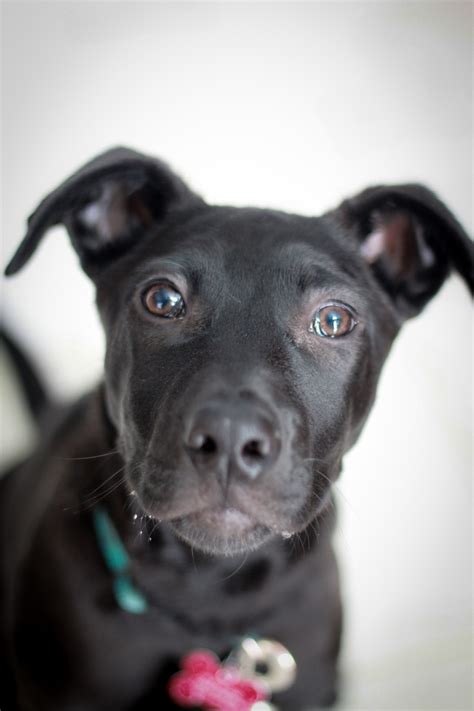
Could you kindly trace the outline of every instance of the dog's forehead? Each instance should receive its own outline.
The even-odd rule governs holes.
[[[236,253],[242,251],[248,254],[249,247],[260,256],[265,253],[270,254],[273,247],[289,245],[297,241],[305,241],[315,243],[321,238],[327,238],[327,230],[320,218],[296,215],[270,209],[221,207],[208,208],[186,222],[182,231],[182,238],[187,242],[189,237],[193,241],[209,241],[222,244]],[[179,240],[180,224],[176,231]]]
[[[350,252],[350,245],[345,249],[324,219],[255,208],[210,207],[197,215],[175,221],[147,245],[147,261],[152,262],[154,258],[164,258],[174,263],[186,272],[201,273],[212,273],[217,278],[225,273],[227,279],[237,278],[241,281],[286,276],[296,281],[306,278],[309,273],[318,274],[324,281],[324,276],[341,272]]]

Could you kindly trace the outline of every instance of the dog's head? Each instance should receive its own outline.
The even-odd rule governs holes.
[[[274,534],[286,535],[303,529],[328,506],[330,486],[340,472],[342,456],[356,439],[371,407],[381,366],[403,320],[419,313],[454,267],[473,289],[473,249],[468,237],[448,209],[426,188],[416,185],[370,188],[320,218],[304,217],[269,210],[208,206],[161,162],[126,149],[115,149],[93,160],[48,196],[30,217],[27,235],[6,271],[16,273],[29,258],[48,227],[63,222],[85,270],[96,284],[98,306],[107,336],[105,379],[106,404],[126,466],[128,484],[149,516],[170,521],[177,534],[198,548],[225,555],[253,548]]]

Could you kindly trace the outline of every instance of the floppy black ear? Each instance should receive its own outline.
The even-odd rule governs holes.
[[[118,147],[105,152],[86,164],[46,197],[28,219],[28,227],[26,235],[6,269],[6,274],[11,275],[21,269],[34,252],[43,236],[50,227],[61,223],[65,225],[85,271],[91,275],[110,260],[122,254],[153,228],[169,211],[201,202],[200,198],[196,195],[162,162],[129,149]]]
[[[417,314],[440,287],[452,268],[462,276],[472,293],[474,289],[474,249],[473,244],[460,224],[449,210],[432,191],[421,185],[409,184],[405,185],[371,187],[352,198],[345,200],[333,215],[354,233],[359,242],[361,254],[393,301],[403,318]]]

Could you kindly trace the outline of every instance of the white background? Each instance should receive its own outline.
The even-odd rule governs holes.
[[[126,144],[166,159],[210,202],[263,205],[315,215],[371,183],[421,180],[436,190],[468,229],[472,229],[471,174],[472,95],[470,61],[472,5],[460,2],[171,3],[4,3],[3,162],[3,246],[5,263],[22,236],[26,217],[42,196],[91,156],[114,144]],[[375,407],[361,441],[348,457],[339,489],[341,513],[337,541],[342,566],[347,615],[344,656],[346,690],[341,709],[471,709],[471,401],[471,302],[460,280],[453,276],[422,316],[408,324],[397,341],[385,369]],[[27,268],[3,286],[5,318],[34,356],[57,395],[75,396],[100,377],[104,344],[93,305],[93,289],[81,272],[63,230],[53,229]],[[23,447],[28,433],[3,364],[1,381],[6,391],[2,418],[6,458]]]

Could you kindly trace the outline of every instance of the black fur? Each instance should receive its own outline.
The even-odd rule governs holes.
[[[274,698],[280,709],[290,711],[331,704],[336,696],[341,614],[337,568],[330,544],[334,515],[330,484],[339,476],[343,456],[357,439],[373,402],[381,366],[404,319],[419,312],[454,267],[472,288],[473,248],[467,236],[446,207],[426,188],[412,185],[370,188],[319,219],[266,210],[208,206],[162,163],[126,149],[114,149],[94,160],[49,195],[30,218],[27,235],[6,270],[13,275],[29,259],[46,230],[53,224],[65,223],[83,266],[97,286],[97,303],[107,338],[104,384],[77,404],[43,439],[34,456],[1,483],[2,569],[2,652],[8,680],[2,686],[1,709],[121,711],[173,708],[164,688],[181,655],[202,646],[225,656],[238,636],[253,632],[285,643],[297,660],[299,672],[296,686]],[[118,609],[91,525],[91,509],[99,499],[106,506],[132,555],[134,581],[151,602],[151,611],[139,617]],[[227,449],[223,460],[190,445],[195,432],[210,420],[215,432],[224,420],[242,431],[248,426],[273,454],[251,453],[252,466],[258,458],[255,477]],[[180,319],[162,319],[147,312],[142,301],[148,287],[162,278],[174,284],[184,296],[186,311]],[[341,338],[322,338],[311,326],[316,310],[332,300],[352,306],[358,324]],[[234,521],[222,507],[247,514]]]

